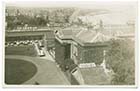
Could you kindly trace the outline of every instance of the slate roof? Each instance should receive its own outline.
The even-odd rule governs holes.
[[[110,83],[110,78],[107,76],[102,67],[92,67],[90,68],[80,68],[81,74],[84,80],[84,83],[87,85],[109,85]]]
[[[71,26],[73,27],[69,27],[58,31],[59,33],[59,37],[62,39],[72,39],[73,37],[73,36],[77,35],[80,31],[85,30],[85,29],[77,27]]]
[[[86,43],[90,43],[103,42],[107,41],[111,38],[109,36],[105,36],[105,35],[99,32],[94,31],[90,30],[84,30],[86,31],[82,31],[77,34],[76,37],[77,38]]]
[[[72,31],[73,30],[59,30],[58,35],[61,39],[72,39],[73,34]]]
[[[68,40],[72,40],[78,43],[83,46],[89,46],[95,44],[103,42],[101,43],[103,43],[110,40],[110,37],[101,33],[102,32],[97,32],[93,30],[78,30],[78,32],[73,32],[77,30],[66,29],[68,30],[59,30],[58,34],[57,35],[60,39],[65,40],[70,39]]]
[[[84,42],[90,42],[96,34],[96,32],[87,30],[83,31],[82,31],[77,34],[76,37]]]

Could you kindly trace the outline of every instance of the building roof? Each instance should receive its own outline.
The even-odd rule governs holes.
[[[92,67],[90,68],[80,68],[81,74],[84,80],[84,83],[88,85],[109,85],[110,83],[110,79],[104,71],[102,67]]]
[[[91,30],[84,30],[86,29],[82,30],[75,30],[69,29],[65,29],[63,30],[59,30],[59,32],[57,34],[58,38],[62,39],[63,40],[73,40],[83,46],[93,46],[94,43],[95,47],[97,45],[103,45],[100,43],[103,43],[109,41],[111,37],[110,37],[99,32],[98,32]]]
[[[59,30],[58,34],[56,34],[60,37],[58,38],[65,39],[72,39],[72,34],[73,36],[72,30]]]
[[[63,30],[72,30],[73,35],[75,35],[81,31],[84,30],[86,30],[86,28],[80,26],[74,25],[69,27],[68,27]]]
[[[108,40],[111,38],[109,36],[105,36],[105,35],[99,32],[94,31],[90,30],[86,30],[84,31],[79,32],[76,36],[76,38],[80,39],[82,42],[89,43],[103,42],[109,41]]]
[[[96,32],[87,30],[88,31],[84,30],[86,31],[82,31],[77,34],[76,37],[84,42],[90,42],[96,34]]]
[[[58,35],[61,39],[72,39],[74,35],[75,36],[76,35],[81,31],[86,29],[80,27],[74,26],[72,26],[58,31],[59,32]]]

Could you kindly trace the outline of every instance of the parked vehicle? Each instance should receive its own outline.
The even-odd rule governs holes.
[[[44,47],[43,43],[40,41],[38,43],[40,47]]]
[[[45,54],[43,50],[40,50],[39,56],[41,57],[45,56]]]

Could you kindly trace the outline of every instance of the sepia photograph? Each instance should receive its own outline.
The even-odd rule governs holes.
[[[66,1],[49,1],[43,2],[23,1],[21,2],[6,2],[4,6],[4,44],[4,58],[3,63],[4,69],[4,75],[3,82],[5,86],[46,86],[83,86],[87,87],[102,86],[136,86],[137,82],[137,75],[136,66],[138,61],[136,57],[137,27],[137,2],[135,1],[122,2],[112,1],[102,1],[98,2],[92,1]]]

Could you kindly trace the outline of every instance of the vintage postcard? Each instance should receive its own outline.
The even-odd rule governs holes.
[[[120,2],[114,1],[99,1],[101,2],[89,1],[53,1],[39,2],[28,1],[24,2],[6,2],[4,6],[4,18],[5,16],[4,25],[4,48],[5,46],[4,55],[4,75],[3,79],[4,86],[62,86],[66,87],[77,86],[92,87],[96,86],[100,87],[105,86],[125,86],[136,87],[137,83],[137,56],[136,58],[137,51],[135,51],[137,43],[137,5],[137,1]]]

